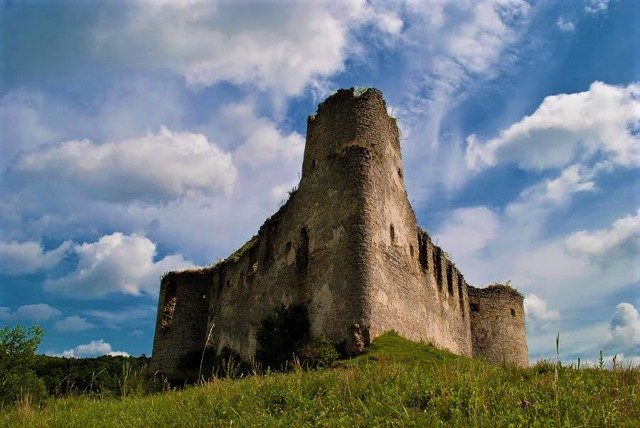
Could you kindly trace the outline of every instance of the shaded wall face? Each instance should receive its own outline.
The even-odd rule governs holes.
[[[463,355],[471,355],[471,344],[466,285],[462,276],[439,248],[433,245],[427,235],[418,228],[415,216],[407,197],[404,181],[398,131],[394,120],[388,117],[385,112],[379,112],[379,118],[370,120],[378,125],[367,128],[362,140],[375,142],[375,153],[366,170],[367,177],[364,181],[365,203],[364,213],[368,226],[363,237],[368,261],[367,292],[371,317],[370,322],[372,339],[386,331],[393,330],[410,339],[421,340]]]
[[[175,372],[180,369],[181,359],[188,353],[202,351],[206,337],[206,331],[212,280],[209,271],[186,271],[177,273],[173,271],[163,278],[160,291],[153,349],[152,370],[167,373]]]
[[[214,279],[211,321],[215,323],[214,340],[218,349],[228,345],[245,357],[254,355],[256,348],[255,333],[261,321],[279,305],[303,304],[308,308],[312,336],[327,335],[338,343],[344,342],[348,350],[354,350],[356,338],[367,340],[367,331],[356,331],[355,325],[364,327],[366,310],[363,290],[366,248],[362,239],[367,227],[362,212],[365,206],[363,187],[367,178],[363,171],[371,157],[368,149],[359,143],[357,131],[361,118],[361,109],[366,108],[367,97],[355,98],[351,92],[342,91],[321,105],[316,116],[309,120],[303,174],[299,188],[287,203],[262,227],[251,248],[235,261],[230,261],[219,268]]]
[[[508,291],[490,288],[480,289],[471,288],[469,292],[471,320],[473,355],[485,358],[494,363],[508,363],[520,366],[528,366],[528,351],[527,347],[523,298]]]

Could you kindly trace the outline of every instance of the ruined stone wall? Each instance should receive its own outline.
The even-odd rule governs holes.
[[[191,352],[202,351],[206,337],[206,331],[211,289],[210,269],[204,269],[179,272],[171,272],[164,276],[161,282],[153,350],[152,370],[168,373],[176,370],[183,356]]]
[[[473,355],[487,358],[490,362],[499,363],[505,362],[521,366],[528,366],[528,353],[525,328],[525,319],[522,295],[509,287],[500,285],[495,285],[484,288],[469,287],[469,298],[471,314],[471,326]]]
[[[230,257],[213,267],[200,270],[170,273],[162,282],[153,354],[154,368],[169,371],[176,369],[181,354],[202,347],[211,326],[212,342],[217,352],[228,346],[246,359],[255,355],[256,347],[255,333],[261,321],[279,305],[304,304],[308,309],[312,336],[328,335],[335,343],[344,343],[348,352],[356,352],[376,337],[391,329],[412,340],[421,340],[463,355],[479,354],[492,358],[512,353],[508,346],[492,342],[492,338],[507,339],[521,351],[523,340],[526,359],[523,313],[521,332],[518,324],[509,324],[491,315],[514,307],[518,320],[522,311],[522,300],[516,305],[512,297],[498,293],[496,302],[474,290],[475,307],[484,308],[474,315],[470,314],[471,289],[444,251],[432,243],[427,233],[419,228],[406,194],[398,129],[394,119],[388,116],[382,95],[378,90],[370,89],[359,95],[350,90],[340,90],[318,106],[317,115],[309,117],[301,181],[298,188],[281,209],[264,223],[256,236]],[[503,323],[510,328],[500,334]]]
[[[365,201],[361,189],[363,167],[369,160],[367,153],[355,144],[357,124],[362,110],[366,108],[354,98],[352,91],[342,91],[330,98],[318,107],[317,114],[309,118],[302,177],[298,189],[278,212],[264,224],[247,249],[237,259],[231,258],[216,269],[217,275],[213,279],[213,296],[210,314],[211,320],[215,325],[213,332],[214,342],[219,350],[225,346],[231,347],[245,357],[253,356],[256,350],[255,333],[260,321],[278,305],[303,304],[308,308],[312,336],[328,335],[337,343],[344,342],[348,350],[353,350],[353,325],[363,325],[365,306],[363,299],[365,253],[361,237],[366,227],[361,215]]]
[[[364,94],[369,96],[359,102],[367,106],[359,117],[356,132],[358,145],[369,149],[370,159],[362,170],[362,191],[365,202],[363,217],[366,225],[363,238],[367,264],[366,297],[369,317],[368,324],[371,340],[389,330],[395,330],[402,335],[413,340],[422,340],[463,355],[471,355],[471,345],[466,288],[462,276],[438,247],[433,245],[428,235],[418,228],[414,212],[409,203],[404,182],[399,133],[395,120],[387,115],[386,106],[380,92],[371,89]]]

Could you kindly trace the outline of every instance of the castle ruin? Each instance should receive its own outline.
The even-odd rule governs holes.
[[[308,117],[306,143],[300,183],[287,202],[263,224],[255,236],[233,255],[211,267],[172,272],[164,276],[161,283],[152,359],[153,368],[166,374],[177,369],[182,357],[191,352],[201,351],[211,331],[210,342],[219,353],[226,346],[247,359],[255,355],[256,347],[255,333],[261,321],[281,305],[302,304],[308,309],[311,336],[328,336],[336,343],[343,343],[348,353],[358,353],[375,338],[391,330],[411,340],[426,342],[460,355],[484,357],[491,361],[527,366],[528,360],[522,295],[507,286],[471,287],[445,252],[420,228],[406,194],[398,128],[395,119],[389,116],[381,92],[373,88],[361,93],[341,89],[319,105],[316,115]]]

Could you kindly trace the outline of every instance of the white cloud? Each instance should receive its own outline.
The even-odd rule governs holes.
[[[526,296],[524,303],[526,318],[528,325],[538,326],[543,329],[546,330],[550,329],[552,325],[560,320],[560,313],[556,310],[548,308],[547,303],[536,295],[531,293]]]
[[[551,180],[545,180],[544,185],[544,197],[552,202],[560,204],[566,202],[574,193],[595,191],[596,187],[595,182],[591,180],[592,176],[590,172],[586,171],[578,165],[571,165],[563,170],[560,176]]]
[[[616,306],[616,311],[611,321],[609,328],[609,337],[605,345],[608,352],[614,352],[619,351],[640,356],[640,318],[637,310],[631,303],[621,303]]]
[[[514,36],[514,32],[510,25],[513,21],[520,19],[529,12],[530,7],[526,2],[515,0],[481,1],[472,6],[471,12],[472,18],[460,26],[455,33],[450,34],[448,43],[452,57],[457,59],[462,66],[471,73],[482,73],[487,71],[495,62],[506,45]]]
[[[396,15],[392,13],[383,13],[385,12],[377,14],[377,18],[374,19],[376,24],[378,28],[384,32],[392,35],[401,33],[404,24],[402,19]]]
[[[94,198],[118,202],[136,200],[156,202],[176,199],[193,192],[206,194],[231,193],[237,174],[230,155],[225,153],[201,134],[174,132],[162,127],[159,133],[140,138],[113,143],[96,144],[86,140],[72,141],[19,157],[13,170],[31,180],[44,177],[48,181],[54,179],[80,190]]]
[[[519,0],[485,0],[470,2],[458,2],[446,0],[437,0],[428,2],[409,2],[405,5],[406,13],[402,36],[404,61],[407,69],[400,102],[394,100],[403,130],[403,148],[407,174],[407,186],[413,198],[420,204],[434,195],[456,191],[465,183],[471,172],[465,165],[465,141],[457,129],[448,122],[446,130],[441,128],[444,119],[455,106],[477,90],[481,83],[508,72],[518,60],[518,42],[528,26],[532,8],[527,1]],[[423,180],[424,176],[431,176],[434,180]]]
[[[556,24],[559,29],[564,32],[571,32],[575,31],[575,23],[567,20],[563,17],[561,17],[557,20]]]
[[[583,192],[593,192],[597,190],[593,177],[593,173],[585,168],[577,165],[571,165],[563,170],[555,178],[546,178],[522,190],[517,198],[504,207],[504,221],[509,222],[514,229],[520,229],[520,235],[533,236],[540,233],[549,217],[560,207],[568,206],[576,194]]]
[[[426,90],[430,92],[427,102],[443,103],[448,102],[447,97],[469,79],[483,75],[495,73],[494,67],[499,61],[504,50],[519,39],[517,28],[526,26],[531,6],[524,0],[485,0],[468,3],[439,0],[429,2],[409,2],[407,6],[412,24],[405,37],[407,45],[419,48],[409,59],[413,66],[417,66],[417,71],[428,74],[428,78],[418,79],[417,84],[426,86]],[[416,100],[423,97],[422,93]]]
[[[473,207],[454,210],[435,236],[436,241],[441,242],[444,247],[453,257],[462,256],[472,253],[478,252],[485,248],[490,241],[495,238],[499,230],[500,222],[499,218],[493,211],[486,207]]]
[[[605,257],[610,254],[617,255],[621,251],[629,255],[637,257],[640,252],[640,208],[635,215],[628,215],[613,222],[611,228],[607,229],[591,231],[581,231],[572,233],[565,241],[566,248],[571,253],[579,256],[596,257]]]
[[[381,10],[362,0],[294,2],[253,2],[249,8],[245,3],[200,1],[178,2],[153,2],[143,1],[131,8],[122,22],[104,21],[98,24],[93,35],[96,53],[102,56],[115,57],[126,63],[140,67],[163,67],[184,75],[188,84],[196,87],[213,85],[224,80],[238,84],[252,84],[264,89],[273,89],[290,94],[298,94],[308,85],[342,70],[348,50],[358,48],[349,36],[352,31],[370,23],[383,32],[395,34],[401,30],[402,22],[396,14]]]
[[[604,12],[608,9],[609,3],[610,0],[589,0],[585,6],[584,10],[588,13],[593,14]]]
[[[80,317],[76,315],[72,315],[65,318],[54,323],[54,327],[59,331],[64,332],[74,332],[83,331],[96,327],[92,323],[88,322],[86,318]]]
[[[257,116],[254,111],[254,104],[248,101],[241,103],[228,105],[219,113],[227,123],[243,124],[235,131],[240,143],[233,153],[234,158],[238,164],[246,164],[256,171],[270,163],[276,162],[281,166],[294,164],[298,169],[301,164],[305,141],[303,137],[295,131],[285,135],[281,132],[273,121],[266,118]]]
[[[71,241],[65,241],[59,245],[56,249],[46,251],[42,243],[36,241],[18,242],[14,241],[8,242],[4,242],[0,241],[0,273],[7,275],[18,275],[31,274],[43,270],[51,269],[60,262],[71,247]]]
[[[163,272],[175,269],[185,268],[192,265],[179,255],[169,255],[156,262],[152,261],[156,253],[156,247],[154,243],[144,236],[115,233],[101,237],[97,242],[77,245],[73,248],[79,258],[78,264],[75,270],[64,277],[46,280],[44,286],[45,290],[83,297],[98,297],[113,293],[120,293],[134,295],[138,295],[142,293],[153,294],[157,292],[159,277]]]
[[[50,319],[55,318],[61,315],[60,311],[46,304],[41,303],[39,304],[35,304],[20,306],[15,312],[11,313],[10,309],[5,307],[0,307],[0,319],[8,321],[30,321],[37,322],[46,321]]]
[[[43,144],[53,142],[57,134],[53,129],[43,122],[42,111],[45,103],[42,94],[24,90],[14,90],[2,97],[0,101],[0,123],[2,127],[2,156],[0,160],[0,166],[3,170],[15,154],[22,150],[31,149]]]
[[[610,85],[600,82],[593,82],[588,91],[570,94],[562,94],[546,97],[534,113],[500,132],[499,137],[484,141],[471,134],[467,139],[468,144],[466,158],[469,167],[476,169],[494,166],[501,163],[514,162],[524,169],[539,170],[563,167],[573,162],[590,160],[599,155],[604,156],[606,161],[598,164],[599,169],[614,165],[629,166],[640,166],[640,84],[631,84],[625,87]]]
[[[111,344],[101,339],[98,340],[93,340],[89,343],[79,345],[74,348],[63,351],[61,356],[68,358],[95,357],[100,355],[121,356],[129,357],[128,353],[121,351],[113,351]]]

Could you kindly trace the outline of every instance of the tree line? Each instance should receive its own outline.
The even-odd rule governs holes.
[[[17,325],[12,328],[6,326],[0,329],[0,407],[10,405],[22,399],[27,399],[32,402],[39,402],[48,396],[60,397],[65,395],[88,394],[96,394],[102,396],[126,396],[136,389],[144,388],[150,358],[144,355],[137,357],[111,356],[102,356],[94,358],[67,358],[35,354],[45,332],[38,326],[25,327],[21,325]]]

